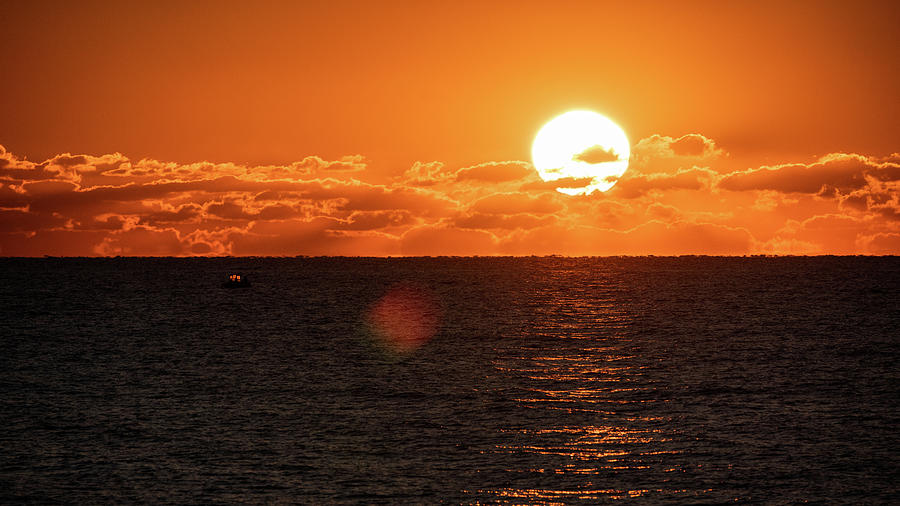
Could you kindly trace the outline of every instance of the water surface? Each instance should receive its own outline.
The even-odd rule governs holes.
[[[686,257],[679,258],[159,259],[0,259],[3,353],[0,357],[0,497],[5,502],[199,502],[592,504],[622,500],[642,503],[801,502],[892,503],[898,495],[900,319],[900,260],[892,257],[742,258]],[[369,318],[372,306],[399,286],[436,304],[434,336],[415,349],[392,348]],[[249,289],[223,290],[221,279],[234,270],[244,272],[254,284]]]

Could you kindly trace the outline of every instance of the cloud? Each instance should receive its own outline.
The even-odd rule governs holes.
[[[528,162],[511,160],[452,167],[440,162],[417,163],[394,176],[375,176],[359,154],[330,161],[313,155],[294,163],[269,165],[199,162],[186,164],[148,159],[133,161],[118,153],[98,155],[64,153],[39,163],[20,159],[0,145],[0,255],[432,255],[545,254],[604,255],[632,254],[867,253],[900,252],[896,237],[900,232],[900,154],[874,158],[856,154],[832,154],[806,164],[778,164],[731,172],[718,164],[727,154],[710,139],[696,133],[680,137],[652,136],[636,144],[637,166],[630,168],[610,191],[578,196],[563,195],[555,189],[585,187],[590,178],[543,182]],[[587,160],[608,160],[614,154],[594,147],[578,155]]]
[[[530,164],[523,162],[489,162],[461,169],[456,172],[455,177],[456,181],[478,181],[495,183],[520,180],[534,174],[534,169]]]
[[[715,143],[701,135],[695,134],[688,134],[677,139],[669,143],[669,148],[676,156],[693,157],[702,157],[716,150]]]
[[[630,170],[643,173],[652,173],[673,171],[682,168],[696,166],[709,166],[721,159],[727,157],[727,153],[722,149],[711,139],[699,134],[688,134],[677,138],[656,134],[639,141],[633,146],[630,161]]]
[[[861,243],[864,245],[866,253],[876,255],[897,255],[900,250],[900,233],[879,233],[868,236],[861,237]]]
[[[31,162],[18,159],[15,155],[9,152],[0,144],[0,181],[16,183],[33,180],[46,180],[55,178],[60,176],[59,170],[49,168],[49,163],[37,164]]]
[[[226,219],[241,220],[251,220],[253,216],[252,214],[245,212],[243,206],[234,202],[218,202],[214,203],[208,204],[205,209],[208,215],[210,215]]]
[[[319,192],[310,191],[305,193],[304,197],[312,199],[342,199],[346,202],[341,205],[341,209],[367,211],[403,209],[430,216],[440,216],[448,214],[456,207],[456,202],[442,195],[413,188],[390,188],[374,185],[357,185],[332,187],[325,191]]]
[[[599,145],[594,145],[577,154],[573,155],[572,160],[593,164],[618,161],[620,158],[618,154],[611,148],[605,148]]]
[[[563,206],[558,198],[552,194],[546,194],[535,196],[516,192],[518,193],[498,193],[483,198],[472,204],[471,209],[481,213],[500,215],[508,215],[526,213],[537,215],[553,213],[562,210]]]
[[[415,162],[412,167],[406,170],[399,179],[399,182],[405,185],[419,187],[432,186],[445,181],[451,177],[449,170],[442,162],[432,161],[434,162]]]
[[[556,217],[551,215],[547,216],[536,216],[524,213],[511,215],[501,215],[493,214],[473,213],[473,214],[456,218],[452,221],[456,227],[464,229],[480,229],[484,230],[497,229],[530,229],[538,227],[551,225],[557,221]]]
[[[189,252],[188,245],[181,241],[177,232],[173,229],[166,229],[162,230],[141,226],[133,229],[114,232],[107,236],[94,249],[95,253],[104,256],[111,256],[115,255],[130,256],[138,255],[145,256],[178,256]]]
[[[359,172],[365,170],[367,165],[365,159],[362,155],[349,155],[335,161],[327,161],[317,156],[309,156],[300,161],[290,165],[291,172],[309,175],[319,175],[328,173],[345,172]]]
[[[679,170],[673,174],[628,175],[623,176],[611,191],[624,198],[636,198],[653,191],[680,190],[700,190],[709,187],[711,181],[716,175],[708,169],[693,168],[685,170]]]
[[[809,253],[820,254],[855,254],[859,249],[859,239],[867,230],[867,224],[862,220],[851,216],[835,214],[813,216],[802,221],[789,221],[778,235],[779,239],[790,239],[814,246]]]
[[[69,181],[59,180],[43,180],[39,181],[27,181],[20,186],[29,197],[38,197],[57,196],[61,194],[69,193],[75,191],[78,187],[78,185]]]
[[[681,215],[680,211],[676,207],[654,202],[647,209],[647,214],[653,219],[666,221],[670,221],[672,218],[676,218]]]
[[[341,229],[348,230],[379,230],[397,227],[401,227],[414,224],[416,220],[412,213],[406,210],[393,210],[391,211],[357,211],[352,213],[347,219],[347,223],[341,226]]]
[[[554,192],[559,188],[582,188],[589,185],[594,181],[594,177],[582,178],[567,177],[549,181],[544,181],[540,180],[532,181],[522,184],[519,188],[520,191],[533,191],[537,190]]]
[[[772,190],[787,193],[799,193],[820,194],[824,196],[834,196],[838,193],[847,194],[865,187],[869,184],[867,178],[871,177],[879,181],[895,181],[900,179],[900,165],[892,162],[880,162],[857,154],[830,154],[811,164],[787,164],[770,167],[764,167],[731,174],[723,178],[719,183],[720,188],[733,191],[764,190]]]
[[[900,181],[882,182],[869,178],[865,187],[851,192],[845,195],[836,195],[840,202],[840,209],[849,212],[879,215],[891,221],[900,221]]]
[[[11,232],[30,233],[36,230],[56,228],[64,226],[67,220],[61,216],[50,214],[29,212],[25,210],[15,209],[0,209],[0,230],[7,233]]]

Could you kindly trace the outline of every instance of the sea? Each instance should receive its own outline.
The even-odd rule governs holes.
[[[898,504],[900,492],[900,257],[822,257],[216,258],[0,258],[0,502],[7,504],[185,504],[208,503],[368,504],[690,504],[755,503]],[[222,282],[236,272],[250,285],[227,289]]]

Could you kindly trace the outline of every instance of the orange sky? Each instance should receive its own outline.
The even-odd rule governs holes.
[[[0,4],[4,35],[0,50],[4,74],[0,96],[0,255],[577,254],[738,254],[771,253],[900,254],[900,33],[900,8],[896,2],[622,2],[433,2],[255,3],[178,2],[6,2]],[[623,179],[610,192],[570,198],[539,180],[530,164],[531,140],[544,122],[570,109],[594,109],[622,125],[632,143],[633,159]]]

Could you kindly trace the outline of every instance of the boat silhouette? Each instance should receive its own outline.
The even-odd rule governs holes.
[[[229,275],[223,284],[223,288],[245,288],[250,286],[249,280],[242,274],[235,273]]]

